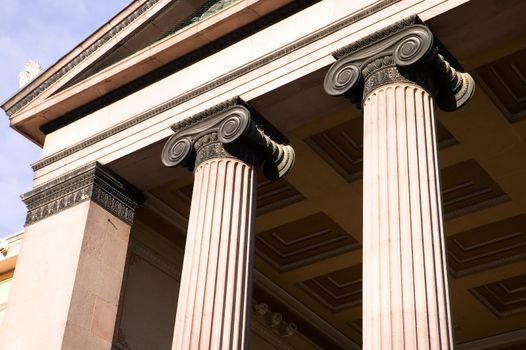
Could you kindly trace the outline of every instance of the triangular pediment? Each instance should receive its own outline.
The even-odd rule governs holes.
[[[93,75],[132,55],[187,26],[195,22],[202,17],[212,14],[215,10],[219,10],[219,7],[214,8],[214,5],[222,3],[223,7],[237,0],[220,1],[200,0],[184,1],[172,0],[163,9],[159,11],[151,18],[144,22],[132,33],[123,38],[119,42],[114,44],[105,54],[90,65],[60,88],[57,92],[79,83]]]
[[[153,65],[141,65],[141,69],[137,68],[130,74],[131,69],[121,76],[127,76],[126,79],[116,79],[114,74],[119,72],[119,64],[160,41],[234,3],[239,3],[239,0],[136,0],[129,5],[80,44],[50,67],[3,104],[2,107],[10,117],[11,125],[38,143],[42,143],[44,135],[41,131],[42,125],[103,95],[107,92],[115,89],[148,72],[149,66],[153,67],[151,71],[167,62],[160,61]],[[157,60],[153,57],[149,60]]]

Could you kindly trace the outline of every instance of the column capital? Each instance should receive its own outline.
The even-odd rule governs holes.
[[[416,16],[412,16],[393,24],[334,52],[333,55],[337,60],[330,68],[325,77],[324,86],[326,92],[331,95],[338,96],[343,95],[355,103],[360,103],[372,91],[381,86],[394,83],[414,83],[428,90],[436,99],[437,104],[442,110],[451,111],[459,108],[467,102],[474,92],[474,81],[469,74],[457,71],[460,68],[456,62],[434,37],[430,29]],[[448,58],[456,67],[455,69],[444,57]]]
[[[240,97],[235,97],[188,118],[176,123],[171,127],[175,134],[171,136],[163,147],[161,159],[165,166],[173,167],[181,164],[191,170],[204,161],[215,158],[237,158],[256,165],[259,161],[264,161],[264,175],[272,180],[280,179],[290,170],[294,162],[295,156],[294,151],[291,146],[285,144],[287,141],[285,137],[245,102]]]
[[[22,195],[22,201],[26,204],[28,211],[25,224],[29,225],[53,215],[87,200],[92,200],[114,215],[131,225],[133,221],[134,213],[144,199],[141,192],[98,162],[94,162],[74,170],[44,184]]]

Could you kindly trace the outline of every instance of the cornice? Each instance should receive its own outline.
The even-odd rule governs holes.
[[[25,225],[29,225],[53,215],[87,200],[92,200],[113,214],[131,225],[133,221],[134,212],[143,200],[142,194],[131,185],[104,167],[99,162],[94,162],[65,174],[58,178],[48,182],[21,196],[28,209]]]
[[[148,0],[124,19],[103,35],[97,40],[80,53],[47,79],[30,92],[24,97],[10,108],[6,110],[6,115],[11,116],[17,112],[36,98],[48,88],[81,63],[90,56],[107,42],[123,30],[149,9],[161,0]]]
[[[334,52],[333,55],[337,60],[330,68],[325,77],[324,86],[326,92],[330,95],[347,97],[356,103],[361,103],[370,92],[383,85],[395,83],[414,83],[426,89],[435,96],[437,104],[442,110],[451,111],[459,108],[470,99],[474,91],[474,81],[468,73],[459,72],[446,60],[442,54],[448,55],[444,48],[440,48],[431,31],[417,16],[412,16],[395,23]]]
[[[173,167],[181,164],[191,169],[206,160],[216,158],[237,158],[257,166],[262,159],[264,162],[264,175],[271,180],[276,180],[284,176],[292,167],[295,157],[294,150],[289,145],[285,145],[286,139],[282,134],[263,118],[245,102],[238,97],[234,97],[172,126],[175,134],[170,137],[163,148],[161,158],[164,166]]]
[[[129,128],[139,124],[208,92],[222,85],[234,80],[302,48],[326,37],[402,0],[383,0],[340,21],[287,46],[236,70],[214,81],[202,85],[192,90],[154,108],[133,117],[124,122],[86,139],[61,151],[55,153],[32,164],[32,169],[36,171],[117,134]],[[144,86],[142,82],[133,82],[115,93],[121,98],[138,86]],[[103,101],[95,101],[83,108],[91,111],[95,107],[90,107],[94,104],[107,103]],[[184,66],[189,59],[188,57],[182,57],[180,66]],[[273,13],[262,19],[260,22],[267,23],[268,17],[277,16]],[[257,27],[263,25],[259,23],[251,23],[248,27]],[[162,75],[166,69],[161,69],[153,73]],[[289,5],[293,8],[298,7],[298,2],[296,1]],[[236,37],[240,35],[236,32],[228,35]],[[280,14],[285,13],[287,9],[279,9]],[[243,32],[250,29],[243,28],[237,32]],[[149,82],[150,78],[144,77]],[[74,120],[79,119],[74,115]],[[109,101],[115,100],[109,97]]]

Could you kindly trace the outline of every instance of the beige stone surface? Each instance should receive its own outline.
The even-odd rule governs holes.
[[[29,349],[42,350],[65,349],[110,349],[113,333],[129,235],[129,225],[118,219],[97,204],[87,201],[26,227],[23,244],[19,257],[3,325],[0,329],[0,335],[3,339],[2,349],[16,350]]]
[[[131,237],[129,256],[124,279],[114,341],[114,345],[127,349],[167,349],[171,348],[179,288],[179,269],[181,262],[174,263],[170,260],[177,254],[175,245],[167,239],[160,253],[151,240],[147,243],[140,243],[136,240],[139,236],[156,239],[162,233],[146,232],[143,225],[133,226]]]
[[[363,349],[388,349],[454,349],[448,290],[448,283],[438,167],[433,99],[427,92],[418,86],[407,84],[390,84],[376,89],[364,99],[364,155],[363,188],[364,192],[363,217]]]
[[[195,178],[185,252],[172,349],[247,349],[249,345],[251,292],[255,231],[255,201],[256,173],[253,167],[235,159],[217,158],[202,163],[195,169]]]

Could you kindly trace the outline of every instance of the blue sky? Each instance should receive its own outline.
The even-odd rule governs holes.
[[[1,104],[18,90],[18,73],[23,70],[23,64],[31,59],[37,60],[45,70],[132,1],[128,0],[2,0],[2,10],[0,14],[0,98]],[[39,159],[41,149],[10,128],[7,115],[0,109],[0,238],[9,235],[23,229],[26,210],[20,199],[21,194],[31,189],[32,183],[32,171],[30,164]]]

